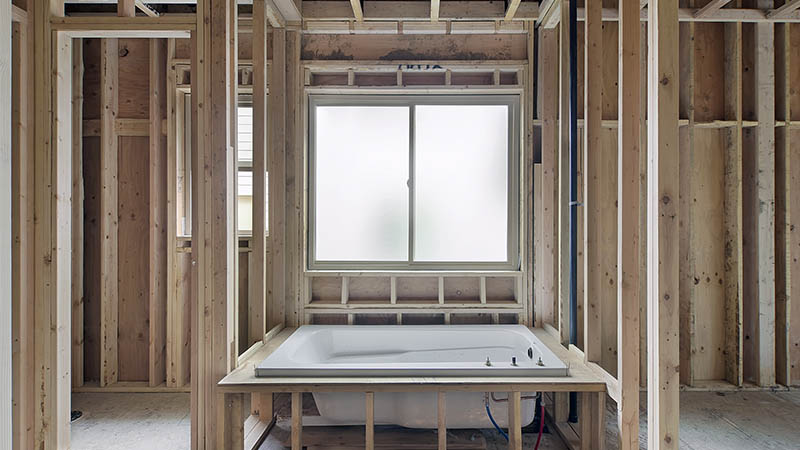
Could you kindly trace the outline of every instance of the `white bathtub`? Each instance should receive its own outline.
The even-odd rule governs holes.
[[[392,376],[409,377],[528,377],[567,376],[567,367],[523,325],[355,326],[323,326],[307,325],[299,328],[268,357],[256,367],[256,377],[335,377],[339,376],[358,377]],[[436,394],[429,392],[410,393],[375,393],[375,424],[393,424],[415,428],[437,428]],[[351,425],[365,423],[364,394],[352,393],[313,393],[321,417],[304,419],[307,424],[330,425],[334,424]],[[484,393],[447,392],[446,420],[449,428],[491,428],[484,407]],[[491,402],[492,413],[501,426],[507,426],[507,403]],[[531,423],[534,415],[533,400],[522,400],[522,415],[524,424]],[[505,393],[498,393],[496,397],[505,398]]]

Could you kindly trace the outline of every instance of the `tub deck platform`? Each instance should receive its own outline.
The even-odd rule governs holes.
[[[511,422],[509,449],[522,449],[520,411],[521,393],[536,391],[556,393],[555,411],[548,410],[558,424],[565,415],[563,399],[568,392],[580,392],[580,416],[589,420],[582,420],[577,434],[585,438],[574,444],[581,449],[601,449],[605,431],[604,416],[607,384],[602,374],[585,363],[580,355],[561,346],[548,331],[536,328],[530,330],[569,367],[567,377],[300,377],[281,377],[259,378],[255,376],[255,367],[292,334],[295,328],[270,331],[266,342],[253,348],[240,357],[239,366],[218,383],[218,392],[225,401],[224,448],[238,450],[246,447],[246,438],[252,434],[243,428],[247,414],[243,411],[244,395],[251,394],[253,407],[265,423],[272,420],[271,394],[285,392],[292,393],[292,450],[302,450],[302,412],[301,395],[305,392],[365,392],[367,417],[365,448],[374,449],[373,422],[374,392],[439,392],[439,449],[445,449],[446,426],[444,422],[446,403],[446,393],[450,391],[509,392],[509,415]]]

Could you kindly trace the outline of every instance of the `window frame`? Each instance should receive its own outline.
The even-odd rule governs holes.
[[[343,271],[378,270],[422,271],[426,270],[449,271],[519,271],[521,258],[520,237],[521,207],[520,202],[521,194],[520,151],[522,138],[521,133],[521,96],[517,94],[456,94],[308,94],[308,126],[307,130],[308,150],[306,173],[308,180],[307,200],[308,204],[306,230],[308,270],[338,270]],[[503,105],[508,107],[507,239],[507,261],[414,261],[415,233],[415,108],[419,105]],[[316,141],[316,109],[321,106],[409,106],[409,177],[408,190],[409,200],[408,259],[404,261],[321,261],[316,259]]]

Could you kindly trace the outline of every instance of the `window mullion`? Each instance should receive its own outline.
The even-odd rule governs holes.
[[[409,170],[409,180],[408,184],[409,196],[409,207],[408,244],[408,265],[412,266],[414,261],[415,215],[415,126],[415,104],[409,106]]]

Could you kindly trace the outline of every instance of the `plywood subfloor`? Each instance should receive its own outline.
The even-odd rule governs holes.
[[[796,449],[800,446],[800,427],[797,419],[800,415],[800,391],[784,392],[681,392],[681,449],[695,450]],[[72,424],[71,448],[83,450],[149,450],[155,448],[181,450],[190,448],[190,394],[143,394],[83,393],[72,395],[72,408],[84,411],[84,416]],[[606,449],[617,449],[616,420],[616,405],[608,399]],[[504,438],[492,430],[480,430],[488,450],[506,449]],[[260,450],[284,450],[278,431],[270,434]],[[641,448],[646,448],[646,392],[641,396]],[[553,434],[544,436],[541,449],[565,449],[564,444]],[[536,434],[524,435],[525,448],[533,448]],[[276,411],[285,417],[285,409],[280,398],[276,400]],[[279,429],[288,425],[283,419],[277,423]],[[305,408],[313,410],[313,402]]]
[[[800,391],[776,392],[682,392],[680,399],[681,410],[680,417],[680,448],[690,450],[749,450],[756,449],[795,450],[800,448]],[[607,421],[606,448],[612,450],[617,449],[617,425],[614,402],[609,399],[607,403]],[[640,449],[646,449],[647,430],[646,403],[646,393],[642,392],[640,405]]]
[[[190,449],[190,393],[77,393],[72,395],[72,409],[83,411],[83,416],[71,424],[71,449],[76,450],[149,450],[155,449],[186,450]]]

